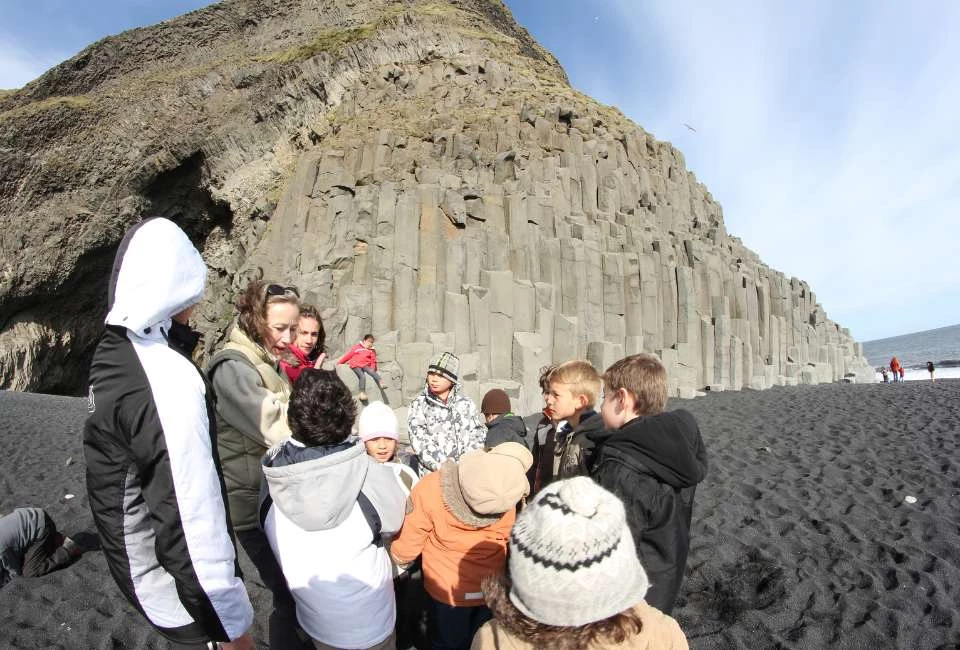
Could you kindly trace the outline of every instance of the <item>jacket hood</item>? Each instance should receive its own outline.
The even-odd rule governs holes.
[[[499,416],[487,425],[488,429],[486,440],[486,447],[493,447],[500,443],[512,441],[516,442],[521,441],[529,447],[528,439],[528,431],[523,420],[517,416],[510,414],[504,414]]]
[[[490,431],[500,429],[513,432],[522,437],[526,437],[528,431],[523,419],[518,416],[509,413],[507,414],[499,415],[496,419],[488,423],[487,426]]]
[[[601,454],[615,456],[627,465],[640,465],[663,482],[676,488],[684,488],[696,485],[705,478],[707,471],[707,458],[701,435],[695,419],[687,410],[679,410],[637,418],[609,436],[601,448]]]
[[[367,455],[363,445],[346,443],[324,447],[307,447],[291,438],[267,452],[261,461],[264,475],[274,505],[299,527],[307,531],[328,530],[341,525],[351,512],[365,480],[371,463],[376,463]]]
[[[199,253],[182,230],[171,221],[161,218],[154,218],[142,222],[128,231],[117,252],[110,280],[106,324],[120,326],[142,335],[150,328],[167,322],[176,314],[201,300],[204,292],[207,269]]]

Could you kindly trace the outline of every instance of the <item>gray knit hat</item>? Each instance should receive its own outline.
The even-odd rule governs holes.
[[[439,374],[454,383],[458,383],[458,377],[460,361],[458,357],[452,353],[445,352],[431,359],[427,372]]]
[[[638,558],[621,500],[585,476],[554,482],[538,493],[532,503],[518,515],[510,537],[509,571],[512,584],[509,596],[514,605],[528,617],[547,625],[575,627],[602,620],[634,607],[644,598],[649,586],[648,578]]]

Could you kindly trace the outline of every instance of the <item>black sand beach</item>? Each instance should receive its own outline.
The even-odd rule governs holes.
[[[698,492],[688,573],[675,614],[694,648],[960,648],[960,468],[960,380],[942,380],[933,385],[926,382],[778,388],[761,392],[719,393],[689,401],[672,401],[670,408],[686,408],[697,415],[710,456],[710,473]],[[37,579],[16,579],[0,591],[0,648],[164,648],[168,647],[121,598],[99,553],[93,550],[68,569]],[[65,533],[93,532],[84,487],[80,427],[85,416],[85,400],[0,391],[0,437],[4,452],[0,465],[0,513],[22,505],[44,506]],[[256,585],[250,589],[258,615],[254,633],[262,648],[270,596]],[[243,557],[244,571],[249,578],[256,573]]]

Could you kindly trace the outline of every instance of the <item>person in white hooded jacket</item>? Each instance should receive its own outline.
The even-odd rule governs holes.
[[[190,355],[199,338],[187,325],[192,308],[203,298],[207,267],[183,231],[169,220],[159,218],[144,221],[129,231],[117,252],[109,288],[107,328],[95,351],[90,370],[89,415],[83,431],[87,492],[107,566],[124,596],[175,648],[203,648],[219,642],[221,648],[254,648],[250,633],[253,611],[240,574],[216,445],[212,390]]]
[[[357,410],[349,390],[334,372],[306,368],[298,378],[289,403],[287,417],[293,437],[270,450],[261,461],[264,478],[259,519],[294,598],[299,623],[318,648],[382,649],[395,648],[394,628],[396,609],[391,561],[381,539],[400,531],[407,499],[392,470],[367,455],[364,445],[347,442]]]

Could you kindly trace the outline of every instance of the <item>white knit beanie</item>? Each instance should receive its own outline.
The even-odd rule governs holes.
[[[395,413],[391,407],[380,401],[373,401],[363,409],[359,416],[358,429],[358,435],[363,442],[382,437],[398,440],[398,421]]]
[[[509,571],[511,580],[510,600],[522,613],[539,622],[555,626],[576,627],[608,618],[636,606],[644,598],[649,586],[648,578],[638,558],[621,500],[585,476],[554,482],[538,493],[533,501],[517,517],[510,539]]]

